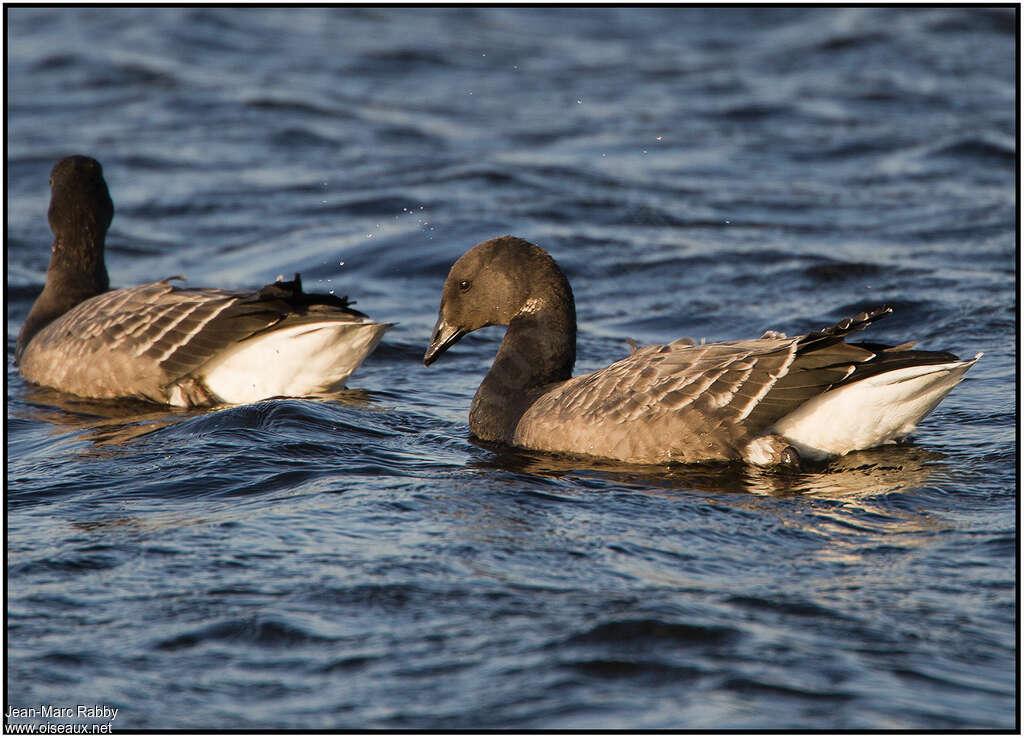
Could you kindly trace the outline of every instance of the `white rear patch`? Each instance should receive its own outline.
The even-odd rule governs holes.
[[[227,404],[243,404],[277,396],[301,397],[324,391],[344,382],[376,346],[391,324],[327,322],[300,325],[274,331],[242,342],[214,359],[201,370],[200,376],[207,388]]]
[[[932,411],[963,377],[964,373],[983,355],[979,352],[972,360],[912,367],[890,371],[818,395],[778,421],[767,432],[782,436],[807,458],[822,459],[902,439],[913,431],[919,421]]]

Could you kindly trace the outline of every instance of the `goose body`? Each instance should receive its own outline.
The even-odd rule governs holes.
[[[889,307],[862,313],[823,330],[789,338],[769,332],[759,339],[695,345],[687,339],[637,349],[629,356],[593,373],[570,377],[575,355],[575,310],[571,288],[560,269],[545,251],[519,238],[502,237],[479,244],[456,261],[445,283],[437,324],[423,361],[429,365],[465,334],[489,324],[509,326],[495,360],[472,401],[469,430],[479,438],[535,450],[600,457],[640,464],[686,463],[737,460],[766,465],[832,457],[905,438],[960,380],[981,354],[966,362],[947,352],[912,350],[912,345],[846,344],[845,337],[892,312]]]
[[[109,291],[103,252],[105,236],[114,212],[100,164],[90,157],[72,156],[57,162],[51,175],[50,223],[55,237],[45,288],[34,304],[17,340],[16,359],[22,376],[34,383],[90,398],[132,397],[182,407],[251,402],[275,396],[305,396],[325,391],[342,384],[374,348],[390,325],[377,323],[352,308],[346,298],[304,292],[298,275],[290,282],[279,281],[254,291],[177,287],[169,280]]]

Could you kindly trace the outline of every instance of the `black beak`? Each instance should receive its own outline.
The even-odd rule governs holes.
[[[431,342],[426,351],[424,357],[424,365],[429,366],[449,348],[461,339],[466,333],[457,328],[448,324],[444,320],[440,315],[434,328]]]

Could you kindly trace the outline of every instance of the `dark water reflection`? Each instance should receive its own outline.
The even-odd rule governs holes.
[[[503,470],[527,476],[547,476],[555,479],[584,473],[613,485],[675,488],[698,492],[758,494],[777,496],[808,495],[824,498],[847,498],[866,497],[920,487],[926,482],[933,466],[941,468],[942,454],[909,445],[895,445],[853,453],[841,458],[821,463],[805,462],[801,469],[764,469],[738,464],[718,464],[679,466],[658,466],[618,464],[591,458],[573,458],[529,452],[477,441],[476,445],[492,452],[492,456],[470,465],[484,469]]]

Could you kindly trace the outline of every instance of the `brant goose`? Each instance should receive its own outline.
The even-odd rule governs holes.
[[[887,307],[860,314],[825,329],[792,338],[770,331],[759,339],[694,345],[689,339],[635,349],[631,355],[597,371],[571,378],[575,358],[576,320],[573,293],[564,274],[546,251],[521,239],[507,236],[482,242],[454,262],[443,288],[439,316],[423,361],[428,366],[467,333],[489,325],[509,326],[492,366],[475,395],[469,414],[470,431],[478,438],[541,451],[608,458],[638,464],[686,463],[737,460],[763,465],[799,463],[801,459],[821,460],[904,438],[952,389],[982,354],[966,362],[947,352],[911,350],[912,342],[890,347],[872,343],[848,344],[843,338],[892,312]]]
[[[105,235],[115,212],[99,162],[86,156],[71,156],[58,161],[51,172],[51,200],[48,216],[54,239],[45,285],[18,335],[15,359],[23,376],[31,382],[89,398],[131,397],[182,407],[246,403],[276,396],[306,396],[323,392],[343,382],[372,351],[391,324],[376,323],[351,307],[347,298],[303,292],[299,275],[291,282],[278,281],[255,291],[176,287],[167,280],[110,291],[104,256]]]

